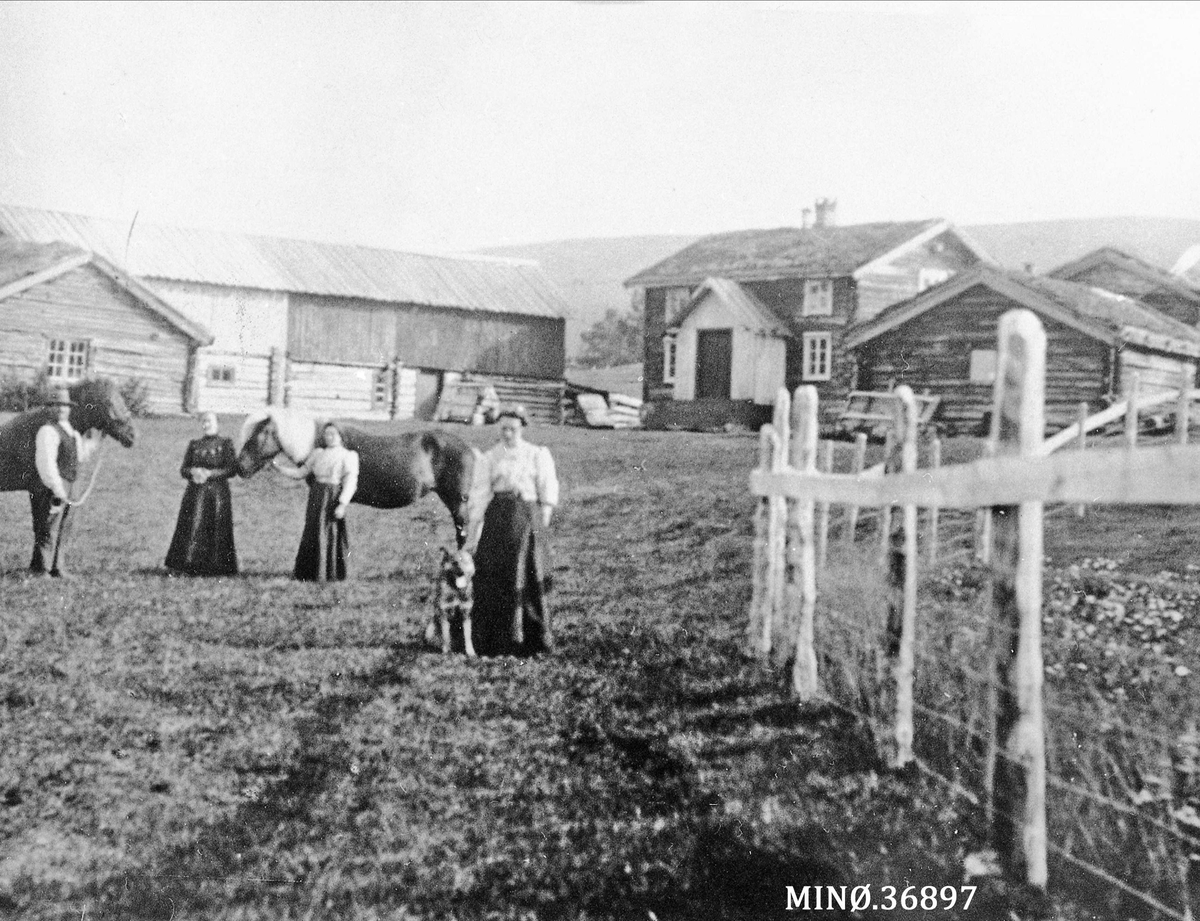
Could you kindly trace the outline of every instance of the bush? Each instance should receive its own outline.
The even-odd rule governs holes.
[[[32,380],[11,375],[0,376],[0,411],[15,412],[23,412],[46,403],[51,396],[52,389],[49,385],[45,372],[41,372]]]
[[[139,377],[130,377],[120,384],[118,389],[121,396],[134,417],[146,417],[151,415],[150,396],[150,390],[148,384]]]

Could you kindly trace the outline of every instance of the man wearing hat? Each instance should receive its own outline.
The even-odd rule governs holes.
[[[85,441],[71,425],[69,419],[73,402],[67,389],[61,386],[47,405],[54,409],[55,415],[38,429],[35,442],[35,463],[39,481],[30,492],[35,542],[30,568],[32,572],[60,576],[64,574],[65,547],[69,533],[70,488],[77,476],[80,461],[95,445]]]

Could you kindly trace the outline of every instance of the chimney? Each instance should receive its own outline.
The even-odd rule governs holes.
[[[821,198],[816,200],[815,205],[815,216],[814,227],[820,228],[836,226],[836,200],[827,198]]]
[[[807,207],[802,209],[802,229],[809,229],[812,225],[812,209]]]

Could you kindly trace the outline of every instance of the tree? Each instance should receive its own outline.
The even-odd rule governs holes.
[[[634,307],[621,314],[615,309],[609,308],[602,319],[581,334],[584,348],[576,363],[581,367],[588,368],[608,367],[636,362],[642,358],[644,321],[642,311]]]

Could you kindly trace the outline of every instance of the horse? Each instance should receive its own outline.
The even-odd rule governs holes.
[[[372,508],[393,509],[405,507],[433,491],[451,513],[459,549],[465,544],[469,501],[476,451],[455,435],[435,430],[391,435],[374,435],[338,422],[345,447],[359,453],[360,467],[357,490],[352,501]],[[299,466],[318,445],[322,427],[331,420],[290,408],[272,407],[249,414],[242,426],[238,442],[237,470],[240,476],[249,478],[280,453]]]
[[[32,568],[36,566],[43,536],[39,538],[39,530],[47,528],[48,500],[36,467],[36,438],[40,427],[57,420],[57,407],[46,406],[19,414],[0,427],[0,491],[25,491],[29,493],[35,548]],[[108,434],[126,448],[132,447],[136,437],[129,410],[114,383],[110,380],[97,378],[78,382],[68,387],[73,405],[69,417],[70,426],[95,445]],[[70,508],[68,504],[59,515],[56,545],[60,550],[66,543],[66,521]],[[83,494],[70,496],[71,503],[82,504],[91,485]],[[54,567],[60,564],[59,550],[54,550]],[[98,468],[93,466],[93,480]]]

